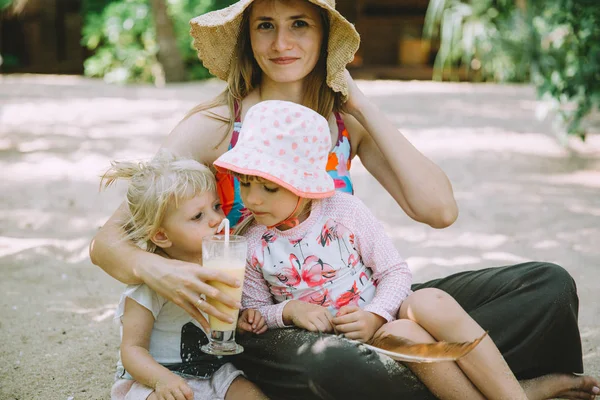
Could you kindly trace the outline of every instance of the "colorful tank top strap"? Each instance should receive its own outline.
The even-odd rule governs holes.
[[[239,132],[241,128],[241,118],[240,107],[241,107],[238,101],[234,101],[234,116],[235,114],[234,126],[230,143],[229,149],[233,148],[237,143],[239,136]]]
[[[338,135],[336,143],[336,145],[340,143],[341,142],[343,137],[343,133],[346,129],[341,113],[337,112],[333,112],[336,119],[336,122],[338,130]]]
[[[232,227],[238,224],[242,220],[245,209],[241,200],[239,182],[237,178],[230,174],[217,171],[216,175],[217,185],[217,191],[221,200],[222,208]],[[241,127],[240,104],[236,101],[234,104],[234,111],[235,119],[231,139],[228,148],[230,151],[237,143]]]
[[[335,114],[338,131],[338,136],[334,147],[329,155],[326,170],[334,180],[336,190],[353,194],[353,186],[349,171],[351,166],[351,149],[350,138],[341,115],[342,114],[336,112]],[[235,226],[242,221],[246,214],[246,210],[242,202],[240,192],[240,187],[238,179],[228,173],[216,172],[217,186],[217,190],[221,200],[224,213],[229,220],[231,226]],[[228,148],[229,151],[237,144],[242,124],[239,111],[241,106],[237,101],[234,105],[235,120],[231,139]]]
[[[350,177],[351,157],[351,146],[349,134],[340,113],[334,112],[338,129],[338,137],[334,147],[329,155],[326,170],[334,180],[335,186],[337,190],[353,194],[354,193],[352,181]]]

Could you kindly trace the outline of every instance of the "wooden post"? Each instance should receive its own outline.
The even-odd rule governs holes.
[[[156,32],[157,42],[159,46],[158,61],[162,64],[164,72],[164,77],[166,82],[177,82],[184,81],[186,77],[186,72],[182,56],[178,48],[172,21],[168,14],[167,6],[165,0],[151,0],[150,2],[156,28]]]

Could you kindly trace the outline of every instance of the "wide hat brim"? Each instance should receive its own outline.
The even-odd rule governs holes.
[[[190,33],[193,38],[193,45],[198,52],[198,56],[210,73],[227,82],[236,45],[239,37],[243,12],[256,0],[240,0],[229,7],[204,14],[194,18],[190,21],[191,29]],[[327,49],[327,71],[326,84],[335,92],[341,93],[345,100],[348,95],[348,88],[344,73],[347,64],[351,62],[360,44],[360,36],[352,24],[348,21],[335,9],[333,0],[306,0],[328,11],[330,22],[330,28]]]
[[[318,199],[330,197],[335,193],[335,185],[332,177],[325,171],[316,176],[314,171],[307,172],[290,162],[283,163],[280,159],[273,157],[259,149],[237,146],[218,158],[213,165],[221,172],[231,171],[242,175],[257,176],[276,184],[303,198]]]

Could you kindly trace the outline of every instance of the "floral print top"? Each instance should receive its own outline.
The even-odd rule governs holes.
[[[310,216],[297,227],[284,231],[259,225],[252,226],[246,235],[248,239],[248,250],[247,265],[242,302],[243,308],[258,309],[265,318],[269,328],[285,327],[282,317],[283,306],[291,299],[301,300],[326,307],[335,315],[342,306],[355,305],[381,316],[388,321],[395,319],[402,302],[410,292],[412,276],[410,271],[381,225],[359,198],[338,191],[332,198],[313,201]]]

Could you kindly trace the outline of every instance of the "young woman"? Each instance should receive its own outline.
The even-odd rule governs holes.
[[[335,10],[333,0],[242,0],[227,8],[200,16],[191,21],[194,43],[205,66],[214,74],[229,84],[224,93],[211,102],[197,107],[173,130],[163,146],[173,152],[209,164],[236,144],[240,127],[249,108],[263,100],[286,100],[305,105],[328,119],[333,145],[327,167],[339,190],[353,191],[349,170],[352,157],[357,156],[411,218],[437,228],[449,226],[457,218],[458,212],[451,185],[443,171],[418,151],[359,89],[345,69],[359,45],[359,37],[352,25]],[[533,262],[509,267],[466,272],[414,286],[412,290],[428,287],[438,288],[451,295],[491,336],[518,379],[539,378],[524,382],[531,398],[569,397],[590,399],[599,384],[591,378],[571,375],[583,371],[581,345],[577,323],[577,295],[573,278],[562,268],[552,264]],[[339,398],[349,392],[352,396],[371,395],[376,387],[383,398],[414,393],[415,384],[396,367],[390,369],[357,348],[342,342],[314,356],[289,358],[279,349],[313,343],[319,335],[291,330],[272,331],[244,343],[246,350],[239,363],[269,396],[285,398],[309,398],[316,395],[326,398]],[[129,284],[145,283],[161,295],[182,307],[205,326],[201,312],[218,313],[204,301],[196,308],[196,302],[203,294],[233,305],[230,299],[206,285],[205,280],[219,280],[232,285],[237,283],[218,273],[208,273],[195,265],[158,257],[121,241],[123,234],[119,222],[128,216],[125,206],[121,206],[95,237],[90,250],[92,261],[118,280]],[[239,181],[220,174],[217,179],[225,213],[235,224],[243,207],[239,195]],[[325,371],[332,371],[328,364],[344,364],[344,370],[334,381]],[[281,343],[279,347],[263,345],[274,341]],[[521,312],[524,306],[531,311],[527,316]],[[366,357],[370,362],[358,362]]]

